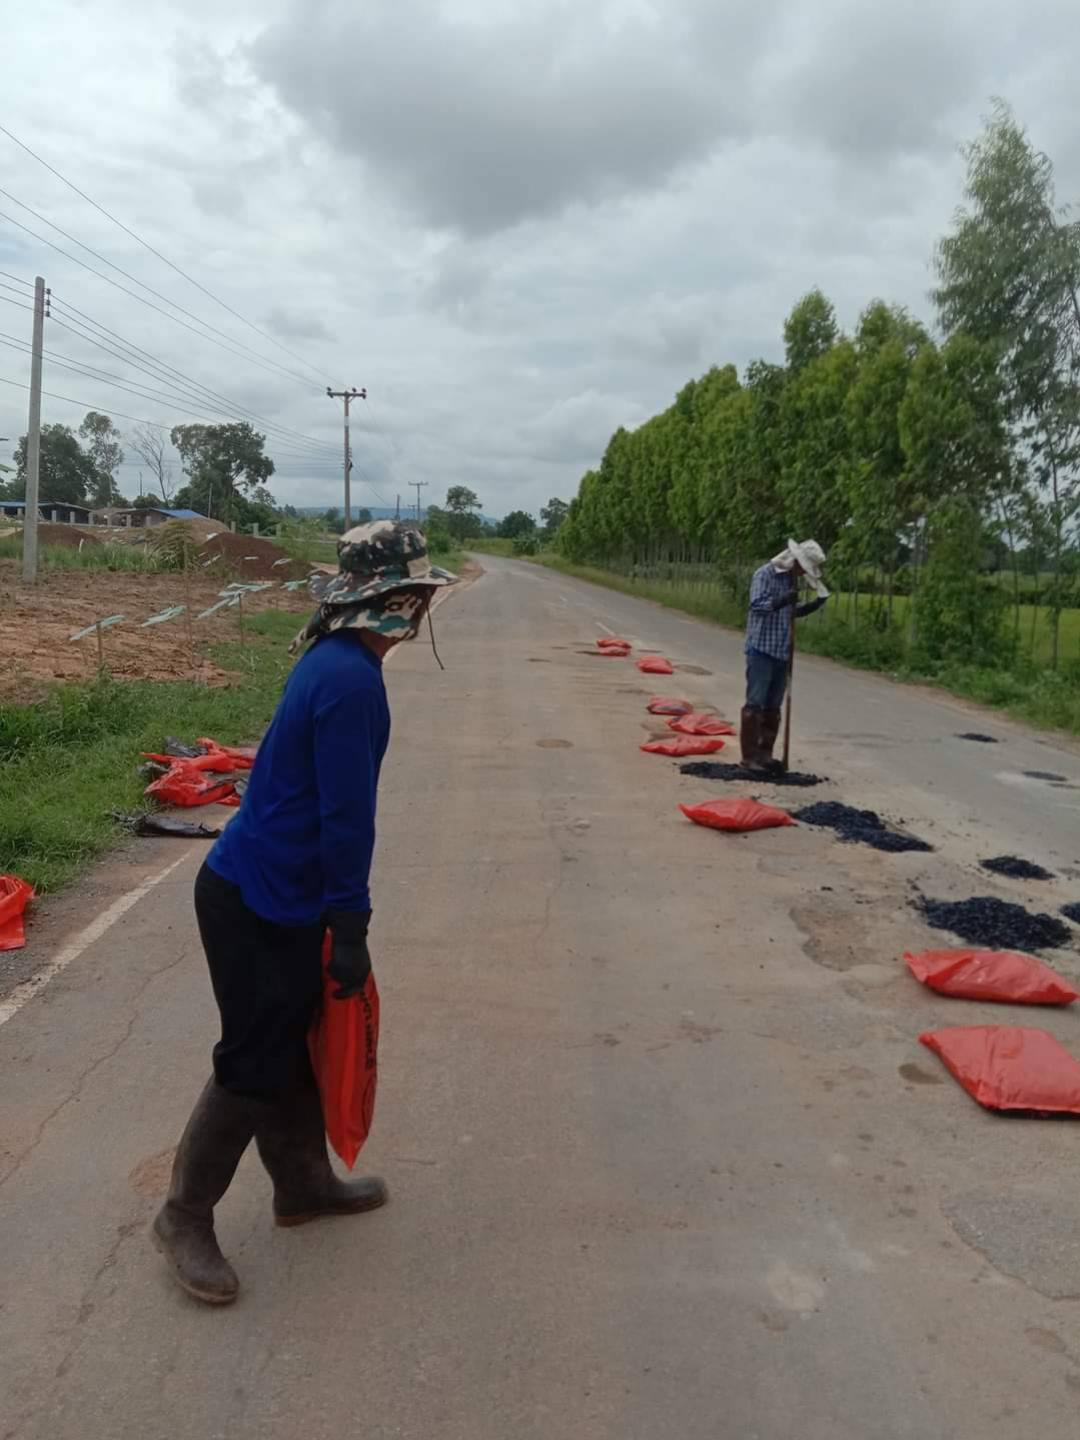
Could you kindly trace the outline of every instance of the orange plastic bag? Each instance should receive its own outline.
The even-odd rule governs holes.
[[[690,713],[693,708],[690,702],[680,699],[668,697],[654,696],[650,700],[647,706],[648,712],[655,715],[668,716],[682,716]]]
[[[728,736],[736,733],[734,727],[728,722],[706,713],[691,713],[668,721],[669,728],[678,733],[690,736]]]
[[[673,667],[667,659],[657,656],[649,656],[639,659],[636,663],[638,669],[647,674],[660,674],[669,675],[674,673]]]
[[[630,646],[625,646],[601,645],[599,648],[599,655],[612,658],[626,658],[630,653]]]
[[[377,1084],[377,1057],[380,1011],[379,997],[373,971],[369,976],[362,993],[342,1000],[333,997],[338,983],[328,975],[332,939],[327,931],[323,946],[323,996],[320,1012],[309,1034],[309,1052],[321,1099],[326,1133],[331,1146],[351,1171],[369,1133],[373,1118]]]
[[[763,804],[751,798],[713,800],[695,805],[680,804],[679,808],[685,816],[696,824],[725,831],[753,831],[768,828],[792,825],[796,823],[789,813],[779,808]]]
[[[17,876],[0,874],[0,951],[10,951],[25,946],[24,914],[26,906],[34,894],[33,887]]]
[[[668,740],[660,740],[644,743],[640,747],[642,751],[677,758],[713,754],[724,748],[725,741],[716,737],[700,736],[681,736]]]
[[[1080,998],[1080,993],[1040,959],[1018,952],[962,949],[930,950],[918,953],[905,952],[904,959],[915,978],[937,992],[954,997],[978,1000],[1034,1004],[1067,1005]]]
[[[171,805],[185,808],[215,803],[232,804],[239,803],[233,782],[212,779],[199,764],[211,757],[203,756],[193,760],[170,757],[170,770],[148,785],[144,793],[164,805]]]
[[[611,649],[616,648],[628,651],[632,648],[629,641],[616,637],[600,637],[596,643],[600,649]]]
[[[228,756],[235,762],[233,769],[247,769],[252,767],[257,753],[257,747],[235,746],[226,746],[207,737],[199,737],[196,742],[197,745],[205,747],[208,752],[224,754]]]
[[[1046,1031],[1031,1028],[998,1026],[954,1027],[921,1034],[920,1042],[938,1054],[951,1074],[978,1103],[994,1110],[1035,1112],[1049,1114],[1080,1114],[1080,1064]]]

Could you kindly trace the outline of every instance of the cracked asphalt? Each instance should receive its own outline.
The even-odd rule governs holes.
[[[219,1212],[219,1233],[245,1288],[234,1309],[208,1312],[176,1291],[146,1238],[180,1128],[207,1071],[214,1013],[189,903],[202,845],[141,841],[49,907],[10,978],[20,980],[116,898],[182,856],[182,863],[0,1028],[0,1440],[321,1440],[356,1434],[386,1440],[969,1440],[1026,1435],[1073,1440],[1080,1387],[1080,1205],[1073,1180],[1077,1130],[1069,1123],[1000,1120],[976,1108],[917,1041],[927,1026],[995,1021],[1042,1024],[1080,1056],[1080,1015],[950,1002],[920,989],[902,965],[902,950],[949,943],[911,910],[912,897],[993,894],[1048,910],[1080,895],[1076,749],[935,694],[806,659],[798,662],[795,763],[831,777],[814,795],[876,810],[930,840],[934,854],[881,855],[803,826],[733,838],[689,826],[675,807],[714,792],[637,746],[660,725],[643,708],[654,687],[632,665],[588,653],[606,628],[685,667],[657,687],[736,718],[741,699],[740,638],[725,631],[522,564],[484,559],[487,573],[438,612],[445,675],[418,643],[389,667],[394,729],[382,796],[372,944],[384,1007],[375,1131],[360,1163],[387,1176],[393,1203],[374,1215],[288,1230],[271,1227],[268,1181],[251,1153]],[[978,859],[1008,851],[1044,863],[1057,877],[1037,886],[980,872]],[[1076,944],[1045,957],[1076,980]],[[995,748],[954,738],[972,728],[998,736]]]

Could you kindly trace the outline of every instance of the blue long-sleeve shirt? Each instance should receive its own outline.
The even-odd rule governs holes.
[[[376,795],[380,769],[389,738],[390,719],[380,660],[353,632],[339,631],[317,641],[295,665],[257,755],[240,808],[210,852],[207,863],[222,878],[238,886],[247,907],[273,923],[296,926],[316,924],[327,909],[370,911],[369,876],[375,840]]]
[[[751,584],[745,647],[746,652],[786,661],[790,654],[792,617],[804,617],[814,613],[824,605],[824,599],[817,599],[798,605],[783,603],[797,591],[797,581],[790,572],[779,571],[769,561],[754,573]]]

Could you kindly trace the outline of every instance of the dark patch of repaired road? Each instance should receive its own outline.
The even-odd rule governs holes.
[[[796,787],[805,787],[827,782],[827,778],[808,773],[779,771],[775,773],[749,769],[737,763],[693,761],[679,765],[681,772],[691,777],[729,782],[744,781],[761,784]]]
[[[934,849],[930,844],[910,834],[890,829],[875,811],[858,809],[833,800],[813,804],[793,813],[795,819],[802,823],[833,829],[841,841],[848,843],[864,843],[880,851],[892,853],[909,852],[929,852]]]
[[[1030,912],[1020,905],[993,897],[975,897],[962,901],[945,901],[921,896],[912,903],[932,928],[948,930],[967,941],[992,948],[1018,949],[1027,951],[1060,947],[1070,943],[1073,934],[1065,924],[1054,916],[1043,912]]]
[[[1003,855],[979,861],[980,867],[990,872],[1011,878],[1044,881],[1053,879],[1053,873],[1038,864],[1017,856]]]

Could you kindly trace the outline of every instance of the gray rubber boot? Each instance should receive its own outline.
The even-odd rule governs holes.
[[[389,1198],[384,1180],[374,1176],[351,1181],[341,1180],[333,1171],[328,1154],[322,1108],[314,1077],[309,1073],[291,1095],[274,1105],[260,1121],[255,1138],[261,1158],[274,1184],[274,1219],[280,1227],[296,1226],[323,1216],[353,1214],[380,1208]]]
[[[236,1273],[220,1251],[214,1231],[213,1212],[232,1180],[240,1160],[267,1106],[261,1102],[245,1099],[222,1089],[212,1077],[201,1093],[176,1150],[168,1198],[152,1224],[152,1239],[172,1268],[175,1279],[186,1292],[208,1304],[228,1304],[236,1299],[239,1287]]]

